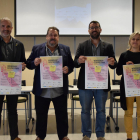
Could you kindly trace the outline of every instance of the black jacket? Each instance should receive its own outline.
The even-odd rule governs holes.
[[[117,67],[116,71],[117,75],[122,75],[121,80],[120,86],[120,90],[121,96],[120,95],[121,106],[123,110],[127,110],[126,102],[125,89],[124,82],[123,69],[123,65],[126,65],[126,62],[131,61],[135,64],[139,64],[140,62],[140,52],[138,52],[134,53],[130,51],[125,51],[127,52],[122,53],[120,56]]]
[[[77,87],[80,89],[83,89],[84,91],[85,87],[85,63],[80,64],[79,66],[78,61],[79,56],[83,55],[84,56],[93,56],[92,49],[92,44],[90,39],[86,41],[80,44],[79,44],[76,54],[74,61],[74,66],[77,68],[81,67],[80,70],[79,74]],[[109,65],[110,68],[112,69],[116,68],[117,64],[117,63],[114,53],[112,44],[107,43],[103,41],[101,41],[100,56],[104,56],[113,57],[115,60],[116,61],[114,66]],[[103,90],[105,91],[109,91],[111,89],[110,86],[110,76],[108,73],[108,89]]]
[[[33,46],[32,52],[31,53],[28,59],[27,60],[27,68],[30,69],[35,69],[34,81],[33,86],[33,94],[38,95],[36,96],[40,96],[42,93],[40,77],[40,65],[36,66],[35,66],[34,62],[35,58],[42,56],[46,56],[46,41],[45,43]],[[63,74],[63,88],[64,94],[68,94],[68,73],[69,75],[72,71],[73,72],[74,65],[73,62],[71,55],[70,49],[69,47],[62,44],[59,44],[58,51],[59,49],[60,56],[62,56],[63,60],[63,67],[66,66],[68,67],[69,71],[67,74]]]
[[[19,41],[13,38],[12,37],[13,45],[14,57],[14,61],[11,62],[25,62],[26,64],[25,52],[23,43],[22,43]],[[1,45],[0,48],[0,61],[5,61],[4,58],[3,54],[2,56]],[[0,40],[1,42],[1,38]]]

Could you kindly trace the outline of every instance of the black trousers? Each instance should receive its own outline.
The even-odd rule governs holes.
[[[7,102],[8,116],[9,125],[11,140],[14,140],[17,136],[18,138],[18,122],[17,109],[17,105],[18,95],[6,95]],[[2,111],[3,102],[4,98],[4,95],[0,95],[0,114]],[[0,127],[1,125],[1,113],[0,115]]]
[[[64,139],[62,138],[66,136],[67,136],[68,132],[68,122],[67,105],[67,95],[64,94],[60,96],[52,99],[48,98],[44,98],[40,96],[35,96],[35,102],[36,116],[37,118],[36,123],[36,134],[39,138],[44,139],[46,137],[47,127],[47,122],[49,106],[51,101],[52,101],[54,106],[56,118],[57,132],[59,139],[60,140]]]

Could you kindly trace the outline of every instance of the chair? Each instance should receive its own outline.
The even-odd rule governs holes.
[[[118,131],[119,131],[118,122],[118,104],[120,101],[120,92],[114,92],[113,94],[113,98],[114,106],[115,108],[115,102],[116,104],[116,123],[115,126],[116,124],[115,130]],[[120,85],[120,80],[112,80],[112,84],[115,85]]]
[[[74,101],[79,101],[79,95],[78,97],[75,95],[78,95],[78,90],[77,93],[73,94],[71,94],[71,109],[72,121],[74,121]],[[73,85],[77,85],[78,80],[77,79],[73,79]]]
[[[28,95],[27,94],[21,93],[21,95],[18,95],[18,100],[17,103],[25,103],[25,120],[26,120],[26,133],[29,133],[29,129],[27,124],[27,108],[28,108]],[[4,103],[4,110],[3,110],[3,125],[4,125],[4,119],[5,119],[5,105],[7,103],[7,100],[5,100],[3,102]],[[21,86],[26,86],[26,81],[25,80],[22,80],[22,82],[21,82]],[[26,104],[27,103],[27,105]],[[27,107],[26,107],[27,106]],[[8,115],[8,114],[7,115]]]
[[[118,131],[119,131],[118,122],[118,104],[120,101],[120,92],[115,92],[115,91],[111,93],[112,95],[111,99],[112,98],[113,98],[112,102],[113,101],[111,104],[113,104],[114,101],[114,107],[117,109],[116,110],[116,122],[115,119],[113,117],[113,107],[112,110],[112,119],[115,125],[115,130]],[[115,85],[120,85],[120,80],[112,80],[112,84]],[[110,116],[108,116],[107,119],[107,124],[109,122],[110,125]],[[107,131],[111,130],[110,129],[109,125],[108,127],[107,125]],[[116,102],[116,108],[115,105],[115,104]]]
[[[108,132],[110,129],[110,119],[111,117],[115,125],[115,129],[118,133],[119,129],[118,124],[118,107],[119,109],[118,104],[120,101],[120,92],[118,91],[113,91],[112,90],[111,95],[110,99],[111,97],[110,102],[110,112],[108,117],[107,115],[107,127],[106,128]],[[115,119],[113,117],[113,101],[114,103],[114,108],[117,108],[116,109],[116,122]],[[112,80],[112,84],[115,85],[120,85],[120,80]],[[136,113],[136,123],[137,121],[137,111]],[[133,101],[136,102],[136,99]],[[115,103],[116,103],[116,107],[115,107]]]

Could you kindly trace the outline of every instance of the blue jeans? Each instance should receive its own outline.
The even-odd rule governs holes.
[[[89,137],[90,139],[91,135],[91,116],[90,112],[93,99],[93,95],[95,99],[96,111],[96,128],[95,130],[97,138],[100,137],[104,137],[105,133],[104,129],[105,127],[106,117],[105,110],[105,106],[108,94],[108,92],[105,92],[101,89],[96,89],[98,90],[94,89],[84,90],[79,89],[80,105],[81,103],[82,109],[81,113],[82,127],[82,132],[84,137],[85,135]]]

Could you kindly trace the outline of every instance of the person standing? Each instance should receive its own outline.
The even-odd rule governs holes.
[[[80,103],[82,107],[81,115],[82,127],[83,139],[81,140],[90,140],[91,134],[91,118],[90,113],[92,101],[94,95],[95,100],[96,110],[96,127],[95,131],[96,131],[97,140],[105,140],[104,136],[105,134],[104,130],[105,126],[106,117],[105,112],[105,106],[108,95],[108,91],[110,90],[110,76],[108,76],[108,89],[105,90],[101,89],[85,89],[85,60],[87,59],[86,56],[107,56],[109,57],[108,60],[109,67],[112,69],[116,68],[117,64],[114,53],[113,48],[114,47],[110,44],[101,40],[100,35],[100,34],[102,30],[99,22],[97,21],[92,21],[89,23],[89,27],[88,31],[90,36],[90,39],[82,43],[80,43],[77,49],[74,61],[74,65],[76,68],[80,68],[77,87],[78,87],[79,91]]]
[[[139,32],[135,32],[130,35],[128,43],[129,47],[129,49],[125,52],[123,52],[120,56],[117,67],[116,71],[117,75],[122,75],[121,80],[120,86],[120,90],[121,96],[120,95],[121,106],[122,108],[125,112],[124,116],[124,120],[125,130],[127,134],[127,140],[132,140],[133,124],[132,116],[133,114],[133,106],[134,100],[136,100],[137,108],[137,130],[138,140],[140,140],[140,98],[139,96],[133,97],[126,97],[125,92],[124,78],[123,73],[123,65],[129,65],[140,64],[140,34]]]
[[[52,100],[54,106],[56,118],[57,130],[59,140],[70,140],[67,136],[68,132],[68,125],[67,104],[68,84],[68,74],[70,74],[73,70],[74,66],[73,61],[71,55],[70,49],[69,47],[62,44],[58,44],[59,38],[59,31],[60,30],[55,27],[49,27],[47,31],[46,40],[48,41],[42,44],[33,46],[32,52],[27,60],[27,68],[31,69],[35,69],[34,81],[33,88],[33,93],[35,96],[35,106],[37,119],[36,124],[36,134],[37,136],[36,140],[44,140],[46,136],[47,126],[48,111],[50,103]],[[55,88],[49,88],[41,89],[40,72],[40,65],[41,61],[40,56],[62,56],[63,64],[63,87]]]
[[[6,17],[0,19],[0,34],[1,32],[0,39],[0,61],[11,62],[22,62],[22,70],[24,70],[26,66],[25,62],[26,62],[24,46],[21,42],[15,39],[11,36],[12,28],[12,23],[10,19]],[[20,140],[22,139],[18,138],[18,126],[17,107],[18,95],[6,95],[7,103],[8,115],[8,119],[10,131],[11,140]],[[0,114],[2,111],[3,102],[4,98],[4,95],[0,95]],[[0,116],[0,126],[1,124],[1,114]]]

